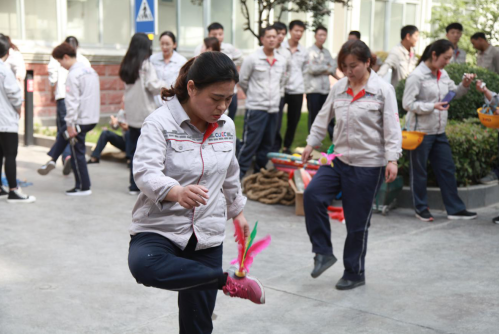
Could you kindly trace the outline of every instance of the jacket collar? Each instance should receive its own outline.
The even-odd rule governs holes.
[[[183,108],[178,99],[176,95],[170,100],[168,100],[166,104],[172,115],[176,123],[180,126],[185,122],[188,122],[190,125],[190,119],[189,117]],[[224,120],[223,117],[217,122],[219,125],[223,125],[225,122],[225,118]]]
[[[291,49],[289,44],[289,40],[288,39],[284,41],[283,41],[281,45],[282,46],[287,49],[287,50],[291,52]],[[297,52],[301,52],[304,51],[304,47],[299,43],[298,42],[297,51]]]
[[[425,63],[426,62],[421,62],[421,64],[419,65],[421,72],[425,75],[429,74],[430,75],[434,77],[434,76],[431,70]],[[440,70],[437,71],[437,76],[436,76],[438,80],[439,80],[442,74],[442,71]]]
[[[371,69],[370,74],[368,81],[365,86],[364,89],[367,93],[374,94],[376,94],[380,85],[379,85],[378,81],[381,79],[377,74],[376,72]],[[339,92],[343,93],[347,92],[348,88],[349,88],[348,79],[347,79],[342,82],[341,80],[336,84],[341,84],[339,91]]]

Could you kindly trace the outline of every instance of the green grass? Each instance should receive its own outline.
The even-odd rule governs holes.
[[[110,130],[120,135],[121,135],[121,130],[112,130],[110,126],[105,124],[98,124],[93,130],[88,133],[87,133],[85,142],[90,143],[97,143],[101,133],[104,129]],[[47,136],[55,137],[57,133],[56,128],[54,127],[41,127],[39,124],[35,124],[34,129],[34,133],[37,134],[41,134]]]
[[[292,150],[297,147],[306,147],[306,139],[308,135],[308,113],[303,113],[300,119],[295,135],[294,141],[292,146]],[[235,120],[236,130],[236,134],[239,139],[241,139],[243,134],[244,120],[244,116],[236,116]],[[331,143],[329,136],[326,136],[319,151],[322,152],[327,152],[327,149],[330,147]],[[287,119],[287,115],[286,112],[283,116],[281,131],[282,138],[284,138],[285,133],[286,129]]]

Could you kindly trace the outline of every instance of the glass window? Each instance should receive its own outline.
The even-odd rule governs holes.
[[[103,44],[124,45],[128,45],[131,35],[131,19],[130,6],[126,4],[123,0],[103,0]]]
[[[388,50],[389,50],[399,43],[401,39],[400,36],[400,31],[403,26],[403,19],[404,21],[403,12],[403,8],[404,4],[398,3],[392,3],[391,11],[390,24],[389,42],[388,46]]]
[[[84,1],[76,0],[67,0],[67,36],[71,35],[77,37],[81,45],[82,44],[99,44],[99,0],[88,0]],[[128,22],[131,19],[127,18]]]
[[[223,25],[224,29],[224,43],[232,43],[232,16],[233,10],[232,5],[232,1],[222,0],[211,0],[211,7],[210,11],[211,17],[211,22],[217,22]]]
[[[372,1],[370,0],[361,0],[360,15],[360,24],[359,28],[361,33],[361,38],[369,47],[371,44],[370,36],[371,32],[371,19]]]
[[[34,0],[24,0],[25,16],[26,39],[31,40],[42,40],[50,42],[57,40],[58,33],[57,28],[57,13],[56,0],[48,0],[44,1]]]
[[[376,1],[375,4],[374,22],[373,27],[373,32],[372,51],[380,51],[385,50],[384,45],[385,23],[385,15],[386,3],[381,1]]]
[[[405,21],[404,25],[416,25],[417,17],[416,18],[417,12],[417,5],[415,4],[406,4],[406,8]]]
[[[194,4],[190,1],[184,1],[178,1],[177,4],[179,8],[179,20],[181,23],[179,29],[180,29],[178,38],[179,40],[178,46],[183,49],[187,48],[192,49],[203,42],[205,26],[203,28],[203,9],[202,5]]]
[[[240,1],[236,1],[236,9],[235,7],[236,15],[236,19],[235,42],[235,46],[240,49],[249,49],[253,50],[258,44],[258,41],[253,35],[250,31],[244,30],[246,26],[246,19],[242,16]],[[255,18],[255,12],[254,1],[252,1],[247,3],[250,15],[250,19],[254,22]],[[255,25],[252,25],[252,28],[255,29]],[[254,32],[257,33],[257,31]]]
[[[176,5],[174,0],[160,0],[158,3],[158,34],[155,39],[153,43],[154,47],[159,47],[159,37],[163,31],[169,31],[173,32],[178,39],[177,27],[176,10]]]
[[[18,21],[16,1],[10,0],[0,0],[0,31],[14,39],[21,38],[20,33],[18,27],[19,22]]]

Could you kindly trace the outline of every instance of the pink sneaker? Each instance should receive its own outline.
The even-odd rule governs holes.
[[[226,284],[223,288],[223,292],[227,295],[231,297],[238,297],[243,299],[247,299],[257,304],[265,304],[265,293],[262,284],[255,278],[248,276],[242,278],[238,278],[234,276],[232,272],[229,272],[227,276],[227,280]]]

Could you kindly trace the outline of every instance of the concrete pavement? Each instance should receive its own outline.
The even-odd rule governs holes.
[[[455,333],[497,333],[499,308],[499,226],[491,223],[491,218],[498,214],[499,206],[479,210],[479,219],[472,221],[448,221],[443,212],[435,212],[436,223],[424,223],[414,218],[411,210],[399,209],[391,212],[389,216],[374,215],[370,232],[366,265],[367,285],[351,291],[336,291],[333,286],[342,275],[342,260],[317,279],[310,278],[313,259],[303,217],[295,217],[293,207],[269,206],[249,201],[245,213],[250,222],[259,221],[259,235],[272,234],[272,245],[255,259],[251,274],[259,278],[266,288],[267,304],[262,306],[218,294],[214,333]],[[93,193],[91,197],[73,198],[65,196],[64,191],[73,187],[73,177],[62,177],[60,166],[45,178],[36,173],[36,168],[47,161],[46,147],[20,147],[18,159],[18,178],[35,183],[24,191],[37,197],[37,203],[26,205],[11,205],[1,200],[0,241],[0,333],[178,333],[176,293],[137,285],[126,267],[129,237],[127,231],[135,198],[127,193],[128,170],[124,164],[103,161],[99,164],[89,166]],[[332,222],[332,230],[336,256],[341,259],[346,230],[342,224]],[[236,245],[230,237],[224,242],[224,267],[236,256]],[[227,222],[228,236],[232,235],[232,223]]]

